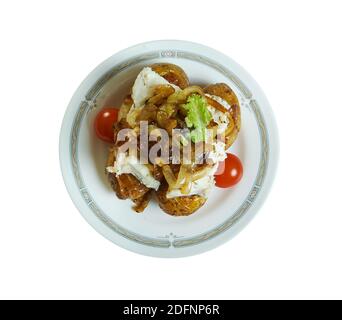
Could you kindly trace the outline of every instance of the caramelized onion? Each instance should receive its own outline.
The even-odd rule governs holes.
[[[162,167],[162,171],[165,178],[168,184],[170,189],[172,189],[176,182],[176,179],[170,166],[169,165],[165,165]]]
[[[156,120],[158,107],[152,104],[147,104],[146,106],[142,108],[141,112],[139,114],[136,118],[137,121],[150,121],[148,122],[154,121]]]
[[[204,177],[208,174],[211,169],[211,167],[207,166],[206,166],[202,169],[197,171],[192,174],[192,181],[195,181],[200,179]]]
[[[158,85],[154,90],[154,95],[150,98],[149,98],[147,102],[148,104],[159,105],[163,102],[165,98],[166,98],[175,92],[175,89],[170,85]]]
[[[140,106],[140,108],[136,108],[135,109],[134,104],[130,109],[128,113],[126,118],[127,122],[131,128],[134,128],[137,124],[137,118],[139,115],[142,109]]]
[[[228,109],[227,109],[215,100],[207,96],[204,97],[207,99],[208,104],[209,104],[216,109],[224,113],[228,113]]]
[[[190,193],[192,181],[191,180],[191,175],[187,175],[186,178],[184,185],[180,188],[181,193],[185,195]]]
[[[167,100],[167,103],[172,104],[180,104],[185,103],[188,97],[189,96],[196,93],[200,95],[202,95],[204,94],[202,88],[198,86],[190,86],[182,90],[178,91],[170,95]]]
[[[177,181],[175,183],[174,188],[179,188],[184,184],[187,179],[188,176],[191,176],[190,167],[190,165],[183,165],[185,164],[181,165],[177,178]]]

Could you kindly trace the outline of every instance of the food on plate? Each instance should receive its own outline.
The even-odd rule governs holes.
[[[215,184],[220,187],[230,187],[238,183],[242,175],[242,166],[240,160],[232,154],[227,155],[227,151],[236,139],[241,127],[241,118],[239,101],[236,95],[228,85],[223,83],[212,84],[205,87],[190,84],[188,77],[182,68],[173,64],[165,63],[158,63],[143,68],[137,76],[130,92],[124,100],[119,110],[105,108],[97,116],[95,122],[95,131],[100,138],[113,144],[110,149],[106,169],[108,178],[118,198],[133,200],[135,212],[142,212],[154,196],[161,209],[170,215],[185,216],[193,213],[205,204],[211,190]]]

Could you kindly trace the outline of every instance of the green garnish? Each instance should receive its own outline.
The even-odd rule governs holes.
[[[197,94],[193,94],[188,97],[187,102],[183,106],[187,113],[185,120],[186,124],[188,128],[193,128],[190,133],[191,137],[191,140],[195,143],[202,141],[205,141],[205,134],[206,128],[212,118],[211,114],[207,107],[207,102],[205,98]]]

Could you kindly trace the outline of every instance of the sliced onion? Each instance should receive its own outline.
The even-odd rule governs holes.
[[[162,171],[165,178],[168,184],[170,189],[173,189],[176,182],[176,179],[170,166],[169,165],[165,165],[162,167]]]
[[[208,104],[209,104],[216,109],[223,113],[227,113],[229,112],[228,109],[227,109],[215,100],[207,96],[204,97],[207,99]]]
[[[207,175],[211,169],[211,167],[207,166],[202,169],[197,171],[192,174],[192,181],[195,181],[200,179]]]
[[[182,90],[178,91],[170,95],[167,100],[167,103],[174,104],[176,104],[185,103],[189,95],[196,93],[200,95],[202,95],[204,94],[202,88],[198,86],[190,86]]]
[[[192,183],[191,180],[191,176],[189,175],[186,180],[184,184],[181,188],[181,190],[180,188],[181,193],[185,195],[190,193]]]
[[[149,104],[158,105],[166,98],[175,92],[175,89],[170,85],[160,85],[155,88],[154,95],[150,98],[149,99],[147,103]]]
[[[132,128],[136,127],[137,123],[137,118],[140,113],[142,109],[141,107],[137,108],[133,107],[135,106],[133,105],[128,113],[126,117],[127,122],[130,126]]]
[[[183,165],[185,164],[181,165],[180,170],[177,177],[177,181],[176,181],[174,186],[172,187],[176,188],[174,189],[179,188],[188,180],[187,177],[191,176],[190,167],[190,165]]]

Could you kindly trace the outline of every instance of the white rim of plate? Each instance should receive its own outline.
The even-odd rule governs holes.
[[[278,131],[272,110],[262,90],[256,82],[241,66],[225,55],[204,45],[186,41],[174,40],[160,40],[139,44],[121,51],[110,57],[93,70],[81,84],[72,97],[65,114],[60,134],[59,152],[61,169],[66,187],[73,202],[85,219],[103,236],[120,246],[131,251],[145,255],[159,257],[183,257],[201,253],[210,250],[231,239],[247,225],[258,211],[265,200],[268,194],[275,176],[278,162],[279,150]],[[215,228],[197,236],[185,239],[159,239],[149,238],[129,231],[118,224],[101,211],[87,189],[78,166],[78,131],[84,115],[93,108],[98,93],[106,82],[118,73],[135,64],[154,58],[162,60],[169,57],[195,60],[216,69],[231,80],[240,90],[257,120],[261,145],[261,154],[260,163],[256,180],[248,196],[235,213],[227,220]]]

